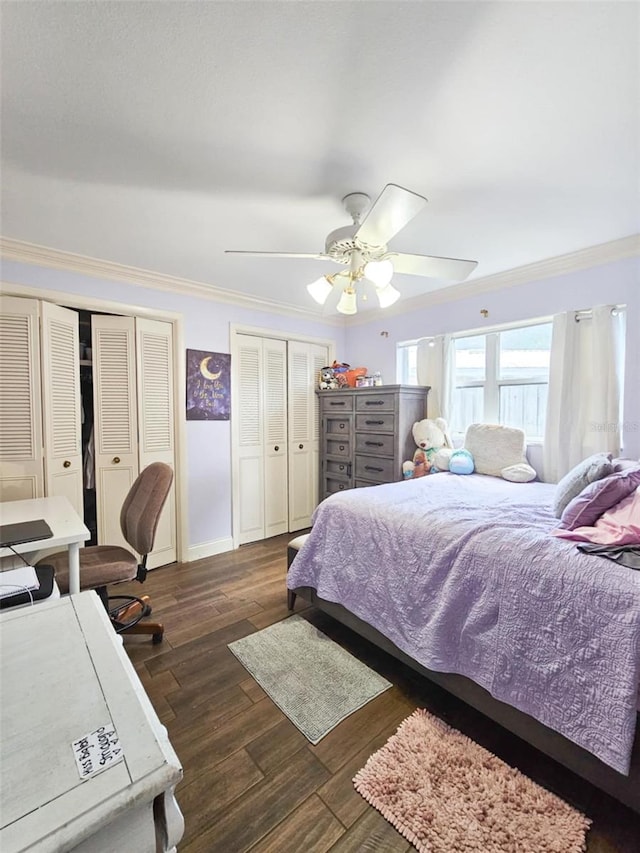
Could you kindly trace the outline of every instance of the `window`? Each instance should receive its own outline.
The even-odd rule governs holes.
[[[546,322],[475,335],[461,335],[453,338],[453,376],[452,415],[449,426],[453,432],[464,433],[469,424],[477,422],[498,423],[523,429],[529,439],[541,439],[544,433],[548,385],[552,324]],[[398,346],[398,365],[400,381],[409,384],[417,384],[417,343],[409,343]]]

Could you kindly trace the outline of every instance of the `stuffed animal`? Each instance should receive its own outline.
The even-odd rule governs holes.
[[[324,366],[320,372],[319,390],[325,390],[334,389],[339,386],[335,377],[334,368],[330,366]]]
[[[403,463],[403,474],[404,478],[413,477],[419,477],[429,473],[448,469],[448,457],[454,450],[446,421],[442,418],[430,419],[426,418],[413,424],[412,434],[417,447],[413,459],[413,468],[410,468],[409,463]]]
[[[474,461],[471,453],[465,449],[457,449],[451,454],[449,462],[449,471],[454,474],[466,475],[474,472]]]

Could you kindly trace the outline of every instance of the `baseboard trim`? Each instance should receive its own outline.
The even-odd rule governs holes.
[[[233,539],[230,537],[225,538],[203,543],[189,547],[187,551],[187,561],[190,562],[234,550]]]

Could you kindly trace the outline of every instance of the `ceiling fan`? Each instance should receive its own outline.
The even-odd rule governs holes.
[[[401,253],[389,249],[387,243],[427,206],[427,198],[395,184],[387,184],[373,204],[367,194],[359,192],[350,193],[343,198],[344,207],[353,219],[353,224],[335,230],[326,236],[324,253],[295,253],[227,250],[226,253],[278,258],[306,258],[328,260],[347,266],[347,270],[322,276],[307,287],[308,293],[322,306],[336,285],[344,287],[336,309],[343,314],[355,314],[357,310],[356,283],[363,280],[373,283],[381,307],[389,307],[400,297],[400,293],[391,283],[394,273],[417,275],[431,278],[461,281],[468,277],[477,265],[477,261]]]

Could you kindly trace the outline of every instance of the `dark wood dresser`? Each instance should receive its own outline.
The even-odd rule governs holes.
[[[385,386],[338,390],[317,391],[320,403],[321,431],[320,458],[320,499],[342,490],[393,482],[402,479],[402,462],[413,458],[416,447],[411,430],[414,422],[427,417],[427,397],[429,388],[422,386],[387,385]]]

